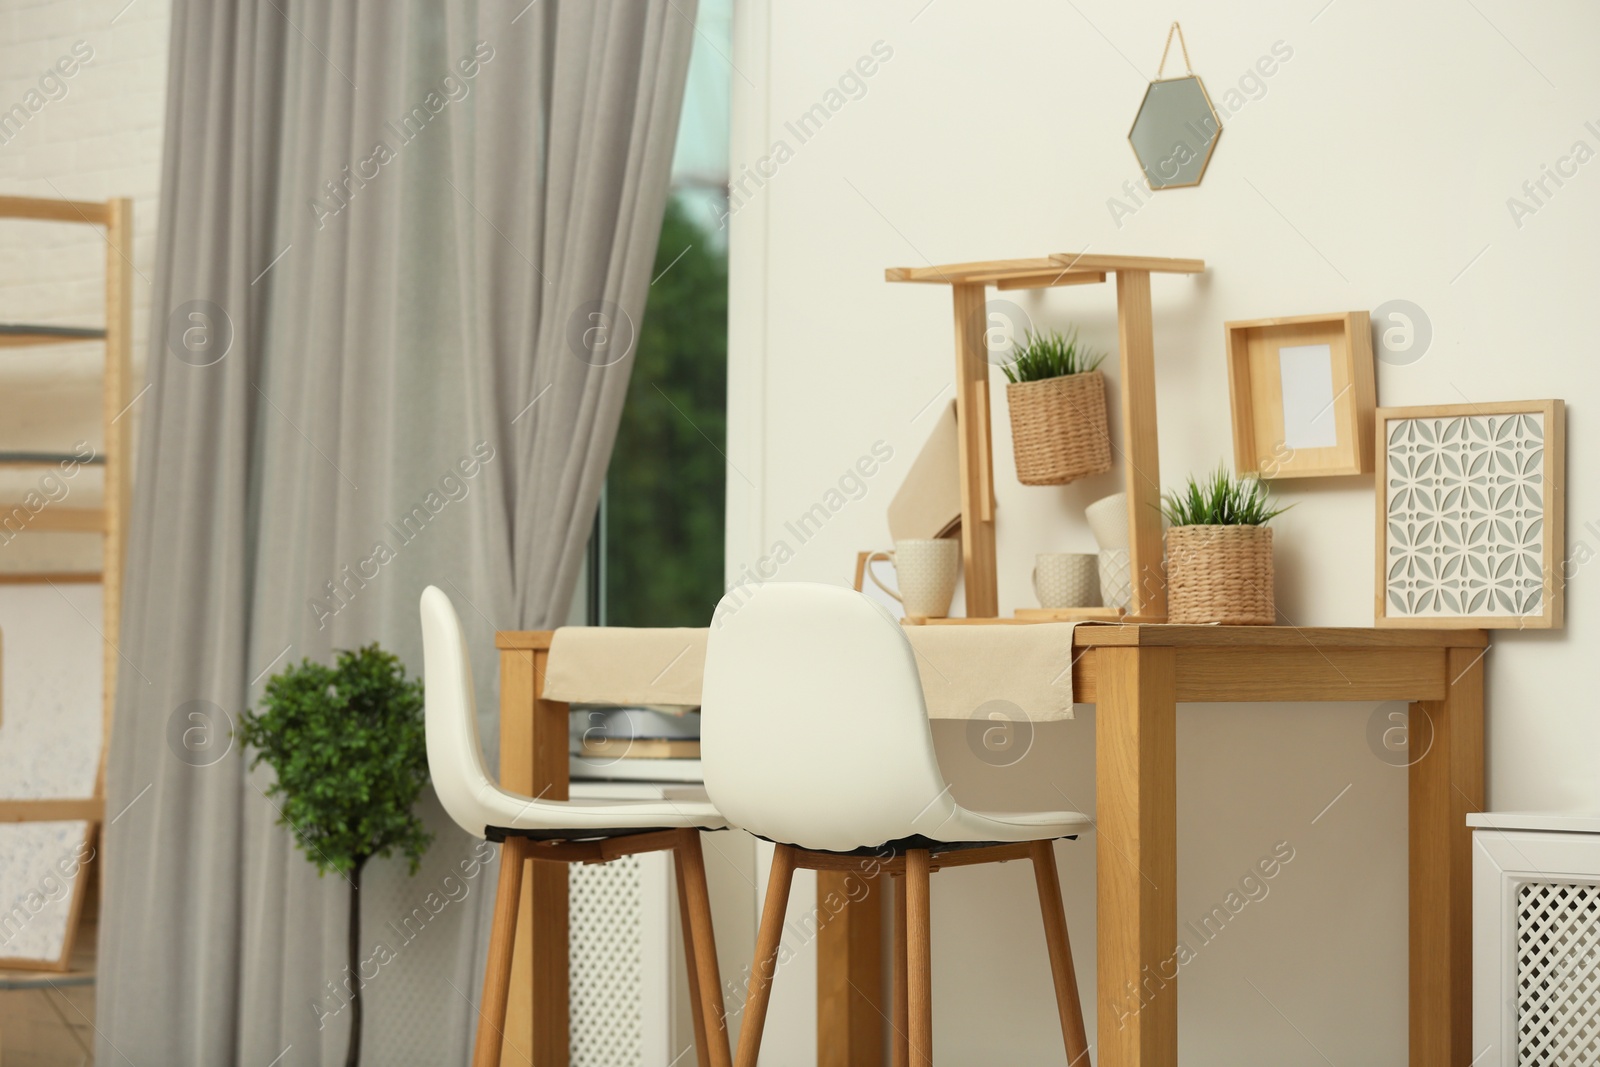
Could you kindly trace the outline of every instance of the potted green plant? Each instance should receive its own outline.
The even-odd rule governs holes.
[[[1272,530],[1265,524],[1286,509],[1272,507],[1265,486],[1255,478],[1234,478],[1221,466],[1214,474],[1200,481],[1191,476],[1183,491],[1163,495],[1162,511],[1171,525],[1165,534],[1168,620],[1174,623],[1271,624],[1275,619]]]
[[[1015,358],[1002,368],[1008,382],[1006,389],[1012,430],[1015,463],[1018,479],[1026,485],[1058,485],[1110,470],[1112,460],[1107,420],[1104,379],[1098,369],[1105,354],[1089,352],[1079,344],[1076,329],[1068,333],[1029,331],[1017,347]]]
[[[428,775],[422,680],[408,679],[400,660],[374,643],[356,651],[339,651],[332,667],[304,660],[269,679],[260,710],[242,715],[241,741],[255,750],[251,769],[265,761],[276,771],[276,780],[266,791],[278,807],[280,824],[290,827],[298,844],[321,875],[333,870],[349,883],[347,954],[351,1017],[346,1067],[359,1065],[362,1028],[359,889],[366,861],[402,851],[414,875],[431,838],[413,809]]]

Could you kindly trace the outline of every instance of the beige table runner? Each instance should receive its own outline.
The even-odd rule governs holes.
[[[555,630],[549,657],[544,691],[546,698],[574,703],[672,705],[700,705],[708,629],[700,628],[565,627]]]
[[[1030,625],[915,626],[905,628],[916,654],[930,719],[967,719],[986,706],[984,716],[1023,717],[1037,721],[1072,718],[1073,623],[1045,623]],[[697,706],[700,702],[708,630],[701,628],[641,628],[565,627],[554,632],[545,684],[546,698],[574,703],[671,705]],[[993,704],[1001,700],[1015,709]]]

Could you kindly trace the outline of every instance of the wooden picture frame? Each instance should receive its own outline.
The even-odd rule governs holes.
[[[1562,400],[1526,401],[1378,409],[1375,416],[1376,482],[1376,624],[1381,627],[1541,629],[1561,628],[1564,620],[1564,562],[1565,414]]]
[[[1225,331],[1236,471],[1265,479],[1360,475],[1373,471],[1372,425],[1376,404],[1375,373],[1368,311],[1358,311],[1226,322]]]

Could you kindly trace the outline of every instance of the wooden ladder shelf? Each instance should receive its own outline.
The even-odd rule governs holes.
[[[16,501],[0,502],[0,530],[8,541],[12,536],[55,532],[98,533],[102,535],[102,559],[100,572],[45,573],[24,571],[0,573],[0,584],[98,581],[102,586],[103,683],[101,744],[91,797],[0,799],[0,823],[87,821],[86,842],[93,845],[104,821],[105,776],[116,690],[123,571],[131,491],[130,419],[124,418],[130,403],[132,314],[132,200],[124,198],[98,202],[0,196],[0,218],[101,227],[105,243],[105,326],[89,328],[0,323],[0,349],[101,341],[104,345],[101,405],[103,446],[93,457],[45,452],[0,452],[0,468],[49,468],[66,461],[103,468],[104,499],[101,507],[60,507],[52,503],[36,511],[23,510]],[[74,881],[68,923],[60,957],[55,961],[23,958],[0,959],[0,967],[67,971],[88,882],[82,871]]]
[[[949,285],[953,295],[962,513],[961,531],[967,617],[994,618],[999,613],[994,521],[994,504],[986,298],[988,286],[1009,290],[1101,283],[1114,275],[1117,297],[1122,433],[1120,450],[1128,496],[1133,597],[1126,622],[1161,622],[1166,620],[1167,604],[1163,557],[1150,274],[1155,273],[1204,273],[1204,260],[1137,256],[1056,254],[1047,257],[886,269],[888,282]]]

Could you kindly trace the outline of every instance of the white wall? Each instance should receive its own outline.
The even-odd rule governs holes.
[[[0,194],[87,200],[134,198],[134,393],[143,384],[164,118],[170,0],[0,0]],[[105,246],[99,227],[0,221],[0,321],[95,326],[103,322]],[[98,448],[101,441],[99,396],[104,350],[98,343],[0,351],[0,450],[66,450],[82,439]],[[31,535],[0,546],[0,569],[99,570],[99,538],[93,535]],[[0,499],[15,500],[37,483],[38,472],[0,472]],[[100,475],[92,473],[82,503],[96,504]],[[57,63],[64,59],[72,75],[63,77]],[[138,424],[138,404],[129,416]]]
[[[733,172],[789,150],[733,214],[728,576],[787,540],[795,553],[779,579],[848,581],[857,550],[886,545],[884,509],[952,383],[951,321],[945,288],[885,285],[883,267],[1081,251],[1204,257],[1207,275],[1153,279],[1163,473],[1166,484],[1232,456],[1221,325],[1225,320],[1417,303],[1432,322],[1432,347],[1415,363],[1379,366],[1379,403],[1393,405],[1563,396],[1570,406],[1568,553],[1583,561],[1600,542],[1588,479],[1600,449],[1586,434],[1585,403],[1596,384],[1591,297],[1600,209],[1600,163],[1587,163],[1534,204],[1521,187],[1583,142],[1600,152],[1599,8],[1584,4],[1308,2],[1167,5],[1037,0],[745,3],[737,10]],[[1180,924],[1203,913],[1279,840],[1297,850],[1265,899],[1247,909],[1183,974],[1179,1028],[1185,1064],[1404,1063],[1406,1054],[1405,779],[1367,744],[1373,705],[1186,706],[1180,714]],[[1060,1050],[1026,879],[1004,870],[942,874],[934,897],[937,1039],[946,1062],[1052,1062]],[[1586,567],[1570,584],[1566,633],[1503,633],[1489,654],[1489,802],[1499,808],[1600,809],[1596,722],[1585,701],[1578,652],[1598,594]],[[1294,509],[1277,521],[1279,605],[1296,624],[1372,623],[1372,485],[1362,478],[1280,485]],[[1245,81],[1202,188],[1157,194],[1118,220],[1107,203],[1139,176],[1125,137],[1173,16],[1183,19],[1192,57],[1216,100]],[[997,383],[994,415],[1002,613],[1032,603],[1026,579],[1034,552],[1093,548],[1081,506],[1119,486],[1121,471],[1063,489],[1025,489],[1012,478],[1009,433]],[[1092,809],[1092,713],[1042,732],[1027,759],[1003,771],[976,762],[957,728],[940,731],[941,753],[962,794]],[[781,975],[766,1063],[811,1063],[813,964],[805,954]],[[1080,326],[1090,342],[1115,350],[1114,297],[1108,287],[1083,287],[1018,298],[1038,323]],[[798,545],[782,523],[810,507],[876,439],[892,444],[896,458],[810,542]],[[1093,837],[1059,847],[1081,975],[1093,974]],[[804,144],[786,125],[816,103],[880,40],[894,53]],[[1293,53],[1258,81],[1252,70],[1279,42]],[[1512,195],[1537,209],[1513,218]]]

